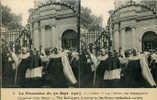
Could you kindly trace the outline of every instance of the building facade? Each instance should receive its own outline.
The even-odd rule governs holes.
[[[144,4],[152,8],[153,8],[157,9],[157,0],[141,0],[140,4],[141,3]]]
[[[128,49],[133,48],[137,49],[139,51],[146,51],[152,49],[157,49],[157,13],[154,7],[151,8],[149,5],[145,5],[142,3],[138,3],[131,1],[120,7],[114,10],[110,17],[108,21],[108,24],[110,28],[110,31],[112,39],[112,45],[113,49],[118,51],[121,47],[123,51],[124,51]]]
[[[57,1],[51,0],[47,0],[46,2],[42,0],[38,0],[38,3],[36,0],[35,4],[35,8],[30,10],[30,12],[29,23],[30,23],[32,28],[31,29],[32,33],[33,47],[37,48],[38,50],[41,46],[43,49],[48,48],[64,48],[77,47],[77,17],[73,10],[69,8],[62,5],[56,5],[51,3],[54,2],[58,2],[63,3],[64,0],[55,0]],[[53,2],[48,2],[51,1]]]

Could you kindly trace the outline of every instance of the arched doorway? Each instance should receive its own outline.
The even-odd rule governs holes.
[[[64,32],[62,36],[62,46],[63,50],[65,47],[66,49],[73,48],[77,48],[77,43],[78,45],[77,41],[78,43],[77,34],[75,31],[71,30],[68,30]]]
[[[157,34],[156,33],[152,31],[149,31],[145,33],[144,34],[142,38],[142,50],[144,51],[148,51],[152,49],[152,50],[157,49]]]

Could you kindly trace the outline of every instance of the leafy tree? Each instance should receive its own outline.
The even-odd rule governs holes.
[[[1,16],[0,24],[1,22],[3,26],[9,30],[14,30],[22,27],[21,23],[22,19],[23,18],[19,15],[15,15],[17,14],[12,13],[10,8],[1,4],[0,3],[1,14],[0,18]]]
[[[80,18],[81,22],[81,27],[89,31],[101,31],[103,29],[102,26],[103,18],[100,16],[96,16],[93,14],[92,13],[92,12],[89,8],[85,7],[81,7],[81,20]],[[64,2],[73,6],[76,8],[77,11],[78,9],[77,10],[78,5],[78,0],[63,0]]]
[[[100,16],[94,16],[96,15],[92,14],[92,11],[88,8],[82,7],[81,10],[81,27],[83,27],[83,28],[88,30],[89,31],[101,31],[102,30],[102,26],[103,18]]]

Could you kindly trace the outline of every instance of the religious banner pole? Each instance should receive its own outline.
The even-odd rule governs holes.
[[[81,0],[78,0],[78,7],[77,20],[77,26],[78,36],[77,34],[78,38],[78,51],[80,51],[80,21],[81,9]]]

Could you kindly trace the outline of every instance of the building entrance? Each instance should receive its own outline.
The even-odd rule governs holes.
[[[142,50],[145,51],[153,50],[157,49],[157,34],[154,32],[151,31],[147,32],[143,35],[142,40]]]
[[[62,36],[62,47],[63,49],[67,48],[65,49],[73,48],[77,48],[77,44],[78,40],[77,37],[77,33],[75,31],[71,30],[68,30],[64,32]]]

